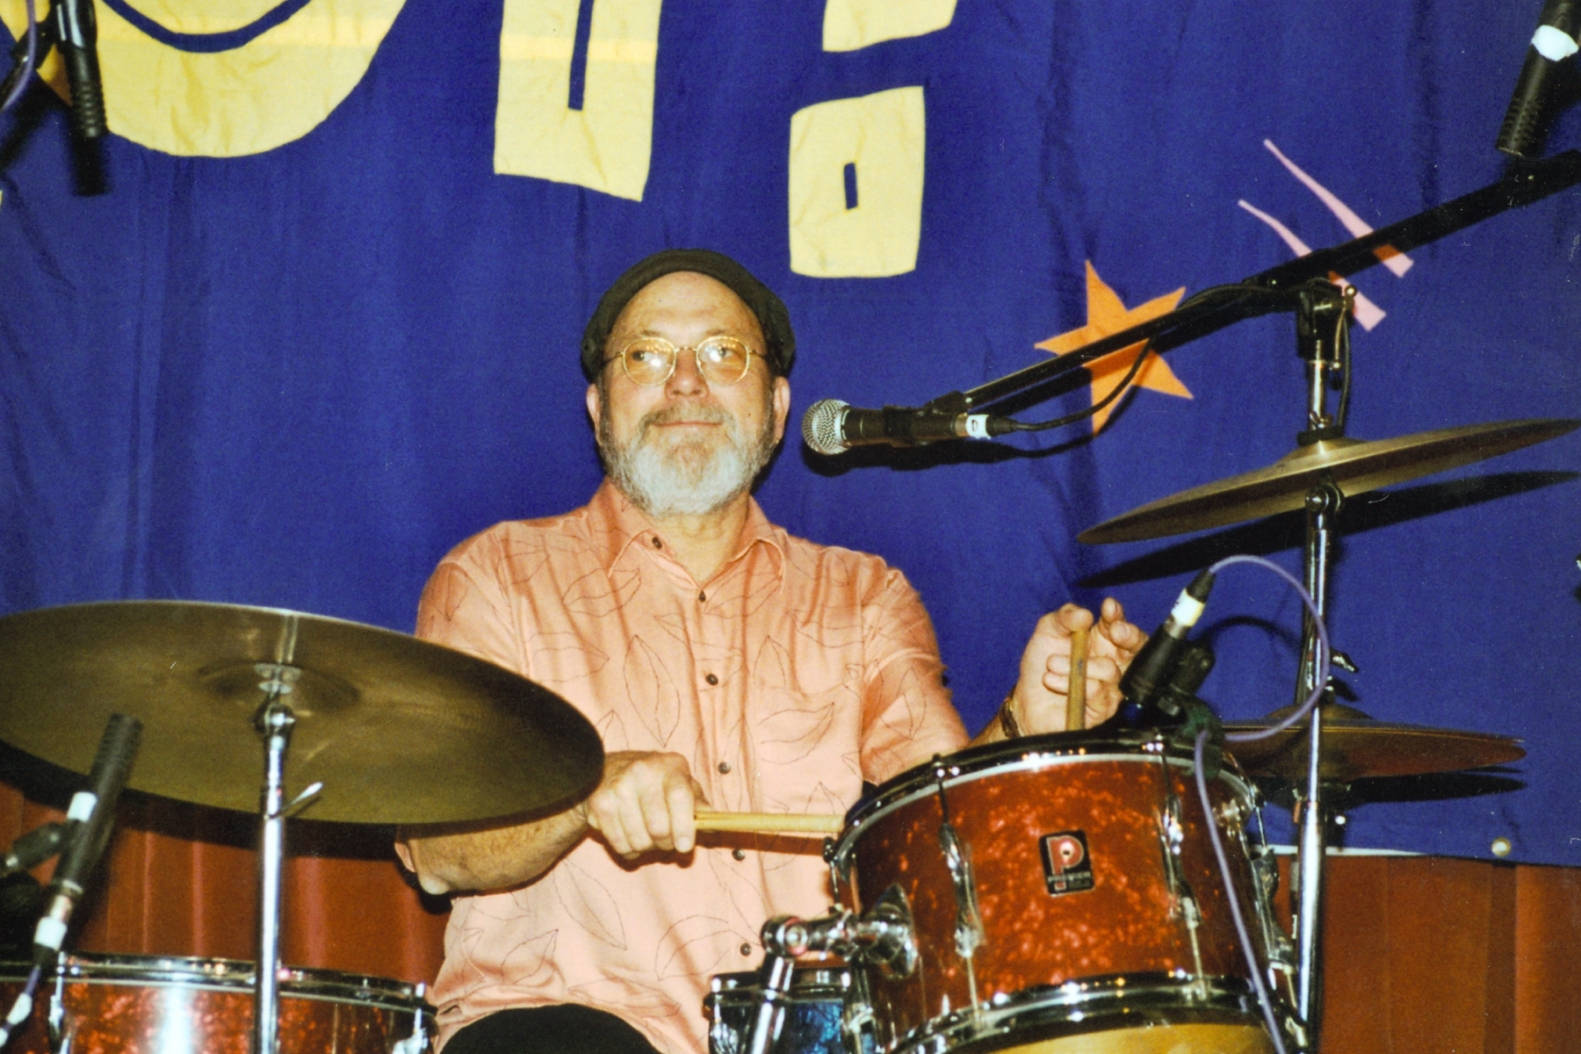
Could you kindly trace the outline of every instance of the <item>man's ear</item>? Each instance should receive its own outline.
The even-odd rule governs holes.
[[[788,379],[782,376],[778,376],[774,378],[772,402],[775,425],[775,440],[778,444],[783,438],[790,405],[790,388]]]

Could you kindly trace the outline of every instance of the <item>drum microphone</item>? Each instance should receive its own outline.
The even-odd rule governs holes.
[[[1550,79],[1556,75],[1556,67],[1579,50],[1577,38],[1581,31],[1581,0],[1546,0],[1496,142],[1497,149],[1512,156],[1528,158],[1537,150],[1543,137],[1551,91]]]
[[[60,859],[48,888],[48,906],[38,922],[34,937],[34,963],[47,968],[59,953],[73,910],[85,892],[87,879],[98,862],[111,833],[117,799],[129,775],[139,743],[142,724],[137,718],[113,713],[102,736],[89,778],[89,788],[75,794],[68,808],[67,822],[75,821],[74,834]]]
[[[71,101],[71,119],[73,128],[81,140],[88,141],[101,137],[107,132],[100,70],[96,50],[96,24],[91,0],[55,0],[49,16],[50,27],[58,45],[62,62],[66,69]]]
[[[1202,570],[1179,594],[1167,619],[1149,638],[1136,655],[1122,676],[1119,687],[1123,698],[1146,708],[1170,685],[1188,647],[1186,638],[1201,616],[1214,581],[1214,574],[1209,570]]]
[[[960,438],[986,439],[1015,430],[1009,419],[984,413],[952,413],[922,408],[887,406],[880,410],[854,408],[842,400],[824,399],[813,404],[804,415],[802,431],[805,444],[818,454],[834,455],[859,445],[882,444],[894,446],[914,446],[936,441]]]

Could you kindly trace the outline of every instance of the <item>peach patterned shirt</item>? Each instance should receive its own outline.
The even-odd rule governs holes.
[[[504,666],[556,692],[590,718],[607,750],[663,750],[685,755],[712,808],[743,811],[842,813],[858,799],[863,781],[880,782],[967,741],[945,687],[932,626],[912,586],[878,557],[798,540],[769,522],[754,501],[738,550],[710,581],[700,584],[673,558],[651,522],[606,481],[588,505],[558,518],[502,523],[462,543],[442,561],[422,594],[417,634]],[[429,995],[438,1009],[441,1042],[462,1025],[502,1008],[572,1001],[615,1012],[671,1054],[707,1051],[704,999],[711,976],[757,968],[762,922],[780,913],[819,914],[831,905],[828,876],[818,839],[704,834],[695,853],[623,863],[597,838],[587,838],[537,881],[513,890],[455,897],[445,939],[445,960]]]

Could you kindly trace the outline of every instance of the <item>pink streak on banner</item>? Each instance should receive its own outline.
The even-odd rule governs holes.
[[[1268,150],[1329,209],[1353,237],[1360,237],[1372,233],[1373,228],[1364,221],[1346,204],[1320,184],[1279,150],[1271,140],[1266,139],[1262,142]],[[1384,246],[1374,251],[1380,261],[1398,277],[1403,276],[1413,264],[1412,260],[1391,246]]]
[[[1251,205],[1243,199],[1236,203],[1272,228],[1294,253],[1298,257],[1309,254],[1312,250],[1298,236],[1273,217]],[[1369,333],[1387,314],[1358,290],[1355,297],[1354,312],[1356,318]]]

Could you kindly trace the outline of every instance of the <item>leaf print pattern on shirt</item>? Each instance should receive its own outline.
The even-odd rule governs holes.
[[[757,944],[763,922],[768,916],[767,905],[761,888],[741,862],[736,861],[730,854],[721,850],[704,854],[703,860],[721,889],[730,912],[728,927],[735,945],[742,943]],[[745,846],[758,841],[753,835],[736,834],[731,836],[731,844]]]
[[[500,964],[501,975],[510,984],[531,987],[549,983],[557,972],[552,964],[557,933],[552,931],[521,943],[505,955]]]
[[[503,544],[505,573],[509,582],[513,585],[523,585],[536,578],[548,562],[548,556],[543,546],[534,541],[513,536]]]
[[[636,703],[635,710],[659,747],[669,747],[680,720],[681,702],[674,675],[665,666],[659,654],[640,637],[634,637],[630,642],[625,664],[625,680],[628,697]]]
[[[574,684],[596,676],[609,660],[608,654],[568,632],[532,633],[528,640],[529,660],[537,680],[554,683],[547,686]]]
[[[618,901],[608,889],[589,873],[578,867],[573,859],[567,859],[550,873],[556,898],[572,920],[585,931],[600,942],[622,950],[627,947],[624,925]]]
[[[734,935],[726,919],[696,914],[678,922],[667,931],[659,944],[655,958],[655,972],[660,979],[681,976],[708,976],[718,972],[729,960],[730,953],[736,942],[731,939]]]
[[[442,622],[451,622],[473,588],[465,573],[451,565],[443,564],[434,573],[424,591],[424,602],[420,609],[421,618],[417,627],[418,636],[432,636]]]
[[[574,580],[566,590],[563,598],[566,609],[574,614],[596,617],[606,617],[618,610],[628,602],[640,583],[640,574],[634,570],[618,571],[611,576],[600,569],[596,569]]]
[[[840,707],[853,705],[857,698],[854,686],[846,680],[828,687],[810,685],[796,681],[790,656],[779,642],[769,641],[760,649],[753,677],[754,688],[763,701],[754,710],[754,735],[761,760],[775,765],[790,765],[802,760],[821,743]]]

